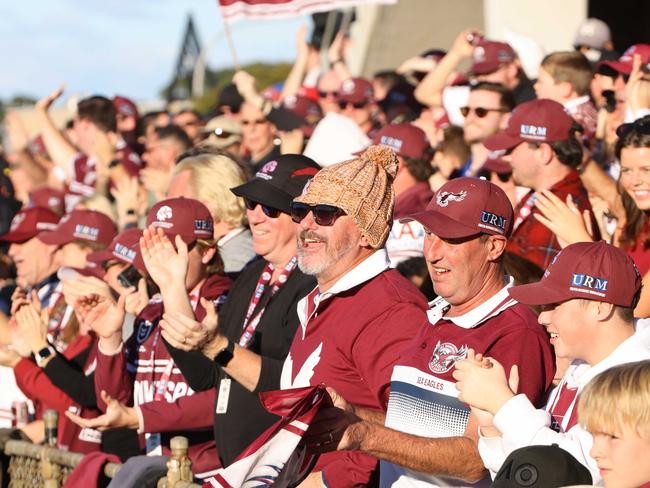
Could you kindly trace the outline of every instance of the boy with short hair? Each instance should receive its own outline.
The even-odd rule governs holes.
[[[597,111],[589,96],[591,83],[593,76],[592,68],[588,60],[578,51],[553,52],[544,58],[539,69],[538,78],[534,86],[538,99],[550,99],[562,104],[570,115],[584,128],[584,137],[589,140],[593,138],[595,134],[597,118]]]
[[[557,444],[571,454],[590,470],[594,482],[599,483],[602,477],[596,462],[588,454],[593,442],[592,435],[577,423],[577,404],[584,387],[598,374],[614,366],[640,360],[650,359],[650,335],[646,332],[635,333],[633,313],[641,288],[641,278],[631,259],[621,250],[601,241],[569,245],[555,257],[540,282],[509,288],[510,295],[521,303],[544,306],[538,321],[548,329],[556,356],[573,360],[557,388],[551,392],[545,410],[537,410],[523,394],[515,395],[517,379],[516,368],[510,371],[510,385],[502,366],[491,358],[488,365],[475,361],[457,361],[454,376],[460,400],[472,406],[481,418],[479,452],[487,468],[496,473],[510,452],[524,446]],[[488,413],[494,416],[490,425]]]
[[[580,424],[593,435],[593,445],[590,454],[597,462],[606,486],[650,486],[650,466],[647,462],[647,454],[650,449],[650,411],[647,407],[650,403],[650,361],[644,360],[611,368],[595,377],[587,386],[581,396],[578,407]]]

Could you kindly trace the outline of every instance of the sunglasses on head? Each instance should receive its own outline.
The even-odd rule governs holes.
[[[293,202],[291,205],[291,217],[294,222],[299,223],[311,212],[316,223],[321,226],[332,226],[339,216],[345,215],[345,212],[341,209],[337,207],[323,204],[315,205],[309,205],[297,202]]]
[[[209,134],[218,138],[225,139],[229,138],[234,135],[240,135],[225,130],[220,128],[216,128]]]
[[[619,126],[616,130],[616,134],[618,138],[622,138],[626,136],[633,131],[642,134],[646,135],[650,134],[650,119],[649,120],[646,116],[631,123],[626,123]]]
[[[460,111],[463,117],[467,117],[470,112],[474,112],[478,118],[484,118],[488,113],[493,111],[496,112],[505,112],[505,110],[501,108],[493,108],[475,107],[471,107],[465,106],[460,108]]]
[[[244,199],[245,205],[247,209],[253,211],[259,204],[261,207],[263,212],[267,217],[274,218],[278,218],[282,212],[281,210],[263,204],[245,197]]]
[[[364,108],[366,106],[366,102],[360,102],[354,103],[346,101],[338,101],[338,105],[341,110],[343,110],[347,108],[350,104],[353,108],[358,109]]]

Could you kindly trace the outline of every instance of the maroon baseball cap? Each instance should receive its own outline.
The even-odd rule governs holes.
[[[89,262],[102,264],[110,260],[116,259],[127,264],[132,265],[141,271],[146,271],[140,250],[139,240],[142,235],[142,230],[138,228],[129,228],[119,233],[112,241],[106,249],[89,254],[85,259]]]
[[[65,212],[64,203],[64,193],[61,191],[54,188],[45,186],[31,191],[29,194],[30,206],[48,208],[57,214],[62,216]]]
[[[633,56],[636,54],[640,55],[642,65],[647,65],[650,61],[650,44],[635,44],[628,48],[617,61],[603,61],[599,64],[607,66],[623,74],[629,74],[632,72],[633,62]]]
[[[381,144],[386,145],[393,149],[397,154],[403,157],[416,158],[426,158],[428,153],[433,152],[425,133],[419,128],[409,123],[403,123],[399,124],[393,124],[387,125],[377,132],[373,140],[373,144]]]
[[[360,78],[356,77],[343,81],[337,95],[338,101],[353,103],[354,104],[372,102],[374,95],[374,91],[371,82],[364,78]]]
[[[571,131],[574,121],[561,104],[550,99],[536,99],[521,104],[514,109],[505,129],[494,135],[487,138],[482,144],[491,151],[506,150],[513,148],[523,142],[554,142],[568,140],[572,135]]]
[[[497,70],[503,65],[511,62],[516,59],[516,54],[513,49],[509,44],[503,42],[489,41],[483,41],[474,48],[472,55],[472,64],[468,74],[477,75],[490,74]]]
[[[116,227],[113,221],[105,214],[101,212],[92,210],[84,210],[76,209],[62,217],[55,229],[51,231],[41,233],[38,237],[42,242],[52,245],[64,245],[73,241],[78,240],[108,245],[117,233]]]
[[[173,243],[174,236],[179,234],[185,243],[190,244],[194,242],[198,239],[213,239],[213,219],[209,210],[204,204],[197,200],[180,197],[161,201],[155,204],[149,211],[147,217],[147,227],[152,226],[161,228],[167,236],[171,238]]]
[[[55,229],[60,218],[57,214],[47,208],[39,207],[31,207],[19,211],[13,218],[11,222],[9,231],[5,234],[0,236],[0,240],[10,242],[21,243],[31,239],[43,231],[47,231]]]
[[[505,192],[495,184],[483,179],[471,177],[460,177],[447,182],[437,191],[425,210],[400,219],[402,223],[414,220],[420,223],[431,232],[441,238],[462,238],[480,234],[501,235],[509,237],[512,229],[513,217],[513,208]]]
[[[522,303],[532,305],[543,305],[557,303],[576,298],[600,301],[631,308],[636,305],[635,300],[642,283],[640,275],[632,259],[623,251],[602,241],[598,242],[582,242],[569,245],[556,255],[539,282],[512,287],[507,290],[513,298]]]
[[[137,119],[139,116],[138,110],[136,105],[133,101],[128,98],[119,95],[115,95],[112,100],[115,109],[117,113],[127,117],[132,116]]]

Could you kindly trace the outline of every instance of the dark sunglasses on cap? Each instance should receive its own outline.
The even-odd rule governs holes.
[[[267,217],[274,218],[278,218],[282,212],[281,210],[263,204],[245,197],[244,199],[245,205],[247,209],[253,211],[259,204],[261,207],[263,212]]]
[[[499,108],[470,107],[465,106],[460,108],[460,111],[463,117],[467,117],[470,112],[474,112],[478,118],[484,118],[488,113],[493,111],[496,112],[506,112],[506,110]]]
[[[364,108],[367,104],[366,102],[360,102],[354,103],[346,101],[338,101],[338,105],[341,110],[345,110],[350,104],[353,108],[358,109]]]
[[[319,226],[332,226],[339,216],[345,215],[345,212],[341,209],[334,206],[322,204],[312,206],[303,203],[293,202],[291,205],[291,217],[294,222],[299,223],[311,212],[313,214],[314,220]]]
[[[621,125],[616,129],[616,133],[617,137],[622,138],[626,136],[633,131],[641,134],[646,135],[650,134],[650,118],[645,117],[635,121],[631,123],[626,123]]]

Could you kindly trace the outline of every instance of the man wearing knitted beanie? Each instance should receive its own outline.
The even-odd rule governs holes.
[[[485,180],[464,177],[451,180],[438,190],[427,207],[404,218],[419,222],[427,230],[423,250],[437,298],[429,304],[427,319],[418,324],[418,330],[406,347],[401,350],[391,376],[390,395],[386,413],[368,410],[337,389],[336,382],[319,379],[337,391],[329,391],[337,408],[326,409],[310,427],[305,443],[316,452],[335,450],[342,453],[365,452],[381,459],[380,487],[385,488],[461,487],[489,487],[489,480],[477,448],[479,415],[458,399],[454,370],[455,363],[464,359],[477,360],[473,352],[498,359],[508,371],[515,363],[519,368],[519,392],[525,394],[532,404],[541,404],[552,381],[555,370],[552,349],[547,336],[532,310],[512,299],[507,292],[513,281],[505,276],[502,257],[512,230],[513,209],[506,194],[497,186]],[[381,302],[376,298],[371,306],[378,307]],[[310,332],[311,322],[307,326],[307,337]]]
[[[413,338],[421,323],[426,320],[427,301],[416,287],[390,267],[384,246],[392,223],[394,201],[393,180],[397,171],[398,162],[395,153],[386,146],[372,146],[358,158],[342,162],[321,170],[292,204],[292,218],[299,223],[298,244],[298,264],[302,272],[316,276],[318,286],[298,303],[299,327],[282,370],[281,389],[302,387],[323,383],[334,388],[352,402],[381,415],[386,409],[389,394],[391,373],[400,353]],[[361,452],[334,452],[323,455],[303,486],[353,487],[370,484],[377,479],[377,459]]]

